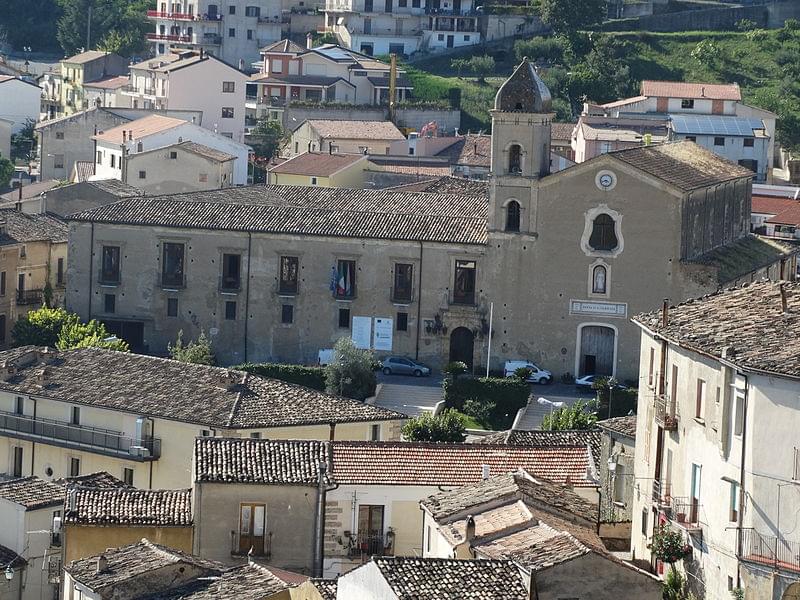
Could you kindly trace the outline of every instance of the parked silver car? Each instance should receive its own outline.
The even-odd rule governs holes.
[[[431,370],[428,366],[405,357],[397,356],[389,356],[381,362],[382,372],[386,375],[396,374],[413,375],[417,377],[424,376],[430,376]]]

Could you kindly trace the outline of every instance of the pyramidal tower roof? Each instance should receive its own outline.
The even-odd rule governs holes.
[[[496,95],[494,109],[505,112],[548,113],[552,112],[552,98],[548,88],[539,76],[534,67],[526,57],[515,69],[511,76],[502,84]]]

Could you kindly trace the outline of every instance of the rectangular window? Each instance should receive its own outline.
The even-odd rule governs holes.
[[[113,294],[104,294],[104,312],[109,313],[115,313],[115,304],[116,296]]]
[[[225,320],[236,320],[236,315],[237,303],[234,301],[225,301]]]
[[[370,439],[372,441],[380,441],[381,437],[381,428],[380,424],[371,424]]]
[[[681,108],[684,109],[693,109],[694,107],[694,99],[683,99],[681,102]]]
[[[701,465],[697,464],[692,464],[691,471],[692,480],[691,481],[690,509],[689,522],[692,523],[699,523],[700,494],[701,492]]]
[[[80,425],[80,407],[76,406],[72,406],[70,414],[70,425]]]
[[[642,510],[641,521],[641,534],[646,537],[648,529],[647,525],[648,519],[648,511],[646,508]]]
[[[13,452],[13,460],[12,475],[17,478],[22,477],[23,475],[23,448],[15,445]]]
[[[413,264],[408,264],[396,263],[394,271],[394,283],[392,297],[394,302],[412,302]]]
[[[281,256],[280,261],[279,293],[284,294],[296,294],[298,290],[298,280],[299,258],[292,256]]]
[[[0,296],[5,296],[6,294],[6,273],[7,272],[4,271],[0,272]]]
[[[743,146],[746,147],[754,147],[754,138],[744,138],[743,142]]]
[[[14,412],[18,415],[24,415],[24,397],[16,396],[15,399],[15,408]]]
[[[249,503],[240,505],[239,542],[239,552],[251,554],[257,556],[263,556],[265,548],[264,544],[266,509],[265,504],[253,504]]]
[[[222,92],[225,93],[234,93],[235,91],[235,82],[229,81],[223,81],[222,84]]]
[[[122,477],[123,483],[128,486],[133,486],[134,474],[134,470],[131,468],[123,468],[123,472]]]
[[[212,437],[212,433],[210,430],[204,429],[202,429],[200,435],[202,437]]]
[[[58,131],[60,132],[56,132],[55,137],[58,140],[63,140],[64,138],[64,132],[62,131]]]
[[[230,38],[234,38],[236,36],[236,32],[235,28],[229,28],[228,35]],[[231,7],[229,8],[233,8],[235,7]]]
[[[63,285],[65,281],[64,278],[65,273],[64,272],[64,258],[57,258],[57,285]]]
[[[353,298],[356,293],[356,261],[352,260],[338,260],[335,287],[335,296],[339,298]]]
[[[714,137],[714,146],[724,146],[725,144],[725,138],[723,137]]]
[[[455,267],[453,302],[457,304],[465,304],[470,305],[474,304],[475,298],[476,261],[472,260],[456,260]]]
[[[293,312],[294,306],[290,304],[282,304],[281,320],[282,324],[293,324]]]
[[[252,40],[253,38],[253,30],[249,29],[247,29],[246,32],[246,36],[247,40]]]
[[[223,107],[221,113],[221,117],[224,118],[234,118],[234,108],[232,107]]]
[[[430,526],[426,526],[426,551],[429,552],[431,551],[432,543],[431,545],[432,537],[432,530]]]
[[[261,432],[251,432],[249,436],[252,439],[261,439]]]
[[[76,477],[80,475],[80,459],[75,457],[71,457],[69,465],[69,477]]]
[[[240,289],[241,254],[223,254],[222,260],[223,264],[222,281],[222,290],[236,290]]]
[[[181,243],[174,243],[164,242],[163,247],[162,280],[162,286],[173,287],[180,287],[184,285],[184,261],[185,245]]]
[[[120,247],[116,246],[103,246],[102,250],[101,275],[101,283],[120,283]]]
[[[53,168],[56,169],[63,169],[64,167],[64,155],[62,154],[54,154],[53,157]]]
[[[688,136],[688,135],[685,137],[686,141],[696,142],[696,136]]]
[[[729,521],[732,522],[738,522],[739,509],[738,511],[739,503],[739,486],[737,482],[730,481],[730,487]]]
[[[142,170],[141,169],[138,173],[139,180],[140,179],[146,179],[146,171]]]
[[[260,7],[256,6],[246,6],[245,9],[245,16],[252,17],[259,17],[260,15]]]
[[[396,327],[397,331],[408,331],[408,313],[402,312],[398,312],[396,316]]]
[[[679,371],[677,365],[672,365],[671,378],[669,383],[670,387],[670,396],[673,414],[678,405],[678,379]]]
[[[360,505],[358,508],[358,517],[357,530],[359,545],[366,550],[369,555],[382,554],[384,549],[384,506],[380,505]]]
[[[167,298],[167,317],[178,317],[178,298]]]
[[[421,4],[421,0],[412,0],[412,8],[420,8]]]
[[[230,5],[229,8],[229,14],[232,15],[236,14],[236,6],[234,5]]]
[[[696,397],[695,418],[699,419],[703,419],[704,415],[706,391],[706,382],[701,379],[697,379],[696,392]]]
[[[111,154],[110,157],[110,166],[111,168],[115,168],[116,166],[116,156],[113,154]]]
[[[0,315],[0,344],[5,344],[6,340],[6,334],[7,322],[6,315]]]
[[[649,358],[648,381],[648,385],[652,387],[654,383],[654,369],[655,349],[650,347]]]
[[[733,429],[734,427],[734,435],[741,436],[743,433],[745,413],[744,395],[738,392],[735,396],[735,407]]]
[[[341,328],[350,328],[350,310],[342,308],[338,312],[338,326]]]
[[[97,151],[96,156],[96,164],[101,164],[102,162],[102,155],[101,151]]]

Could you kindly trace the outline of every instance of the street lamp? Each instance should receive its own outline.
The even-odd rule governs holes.
[[[554,409],[563,407],[566,403],[559,401],[551,401],[543,397],[541,397],[536,400],[541,405],[548,405],[551,407],[550,418],[550,430],[554,430],[553,415]]]

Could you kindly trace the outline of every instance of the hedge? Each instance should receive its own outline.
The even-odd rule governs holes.
[[[322,391],[326,389],[325,371],[324,367],[311,367],[299,365],[271,363],[246,363],[231,368],[250,373],[256,375],[276,379]]]
[[[483,424],[495,429],[509,428],[519,409],[525,406],[530,394],[530,387],[528,383],[517,378],[474,378],[460,377],[453,379],[448,379],[443,383],[445,407],[456,409],[463,412],[464,404],[469,398],[481,404],[494,405],[489,419]]]

